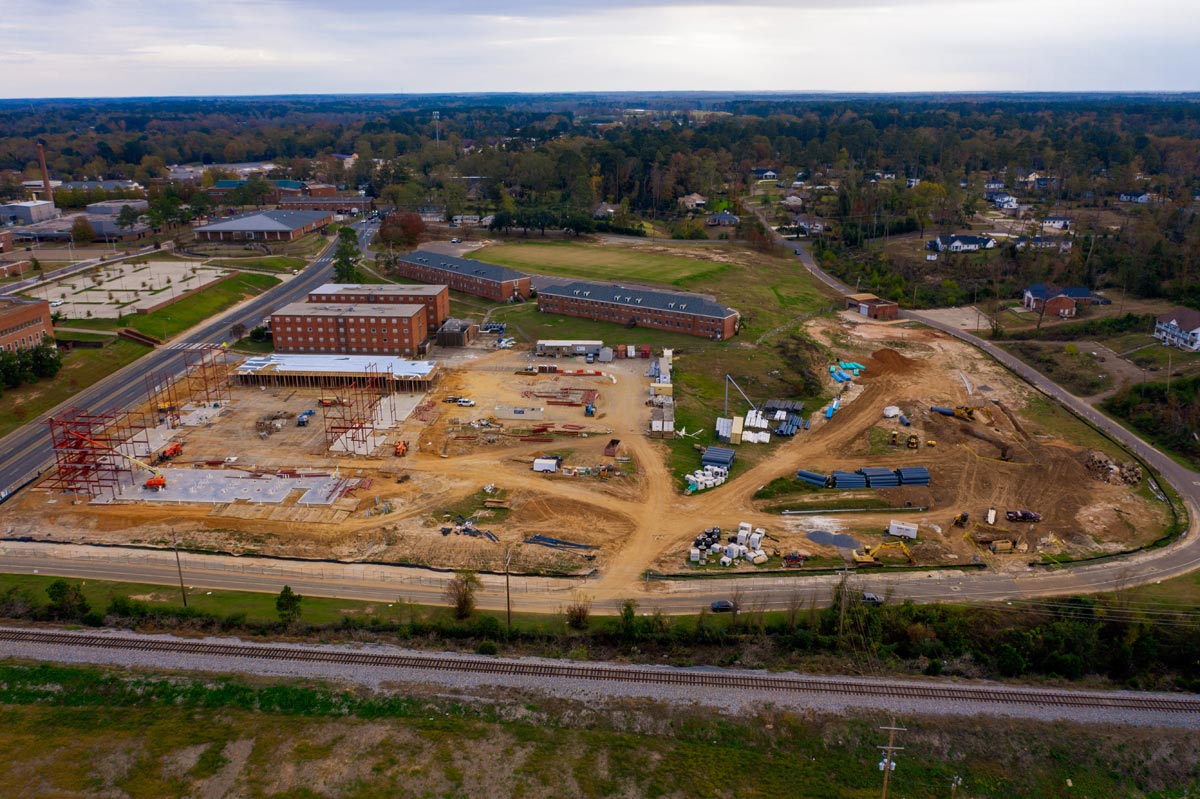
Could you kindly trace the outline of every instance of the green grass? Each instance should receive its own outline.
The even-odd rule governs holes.
[[[486,247],[467,256],[539,274],[603,281],[628,281],[678,286],[686,286],[717,275],[731,267],[717,262],[646,252],[614,245],[604,246],[579,242],[554,241],[550,242],[509,243]]]
[[[1136,348],[1159,344],[1158,342],[1152,335],[1145,333],[1128,333],[1110,338],[1102,339],[1101,342],[1117,353],[1122,354]]]
[[[1035,425],[1051,436],[1074,443],[1079,446],[1097,449],[1119,460],[1127,460],[1131,457],[1116,444],[1090,426],[1083,422],[1052,400],[1039,393],[1032,393],[1020,415],[1028,423]],[[1033,431],[1027,423],[1026,428],[1032,435]]]
[[[1114,382],[1110,368],[1099,362],[1089,353],[1080,351],[1072,344],[1044,344],[1029,342],[1017,342],[1001,345],[1008,351],[1033,367],[1075,395],[1084,397],[1093,396],[1112,388]],[[1074,347],[1074,353],[1068,351],[1066,347]]]
[[[209,265],[225,266],[235,268],[258,269],[285,272],[303,268],[308,262],[303,258],[288,256],[266,256],[264,257],[238,258],[229,258],[210,261]]]
[[[1183,729],[1140,730],[1113,726],[989,719],[801,713],[766,708],[737,715],[627,701],[619,708],[510,693],[479,703],[398,691],[372,693],[291,680],[124,673],[92,666],[0,664],[0,793],[6,796],[112,795],[146,797],[214,795],[234,742],[245,742],[247,756],[227,776],[239,795],[290,797],[494,796],[498,797],[621,796],[852,798],[878,796],[882,779],[877,767],[880,726],[894,720],[904,728],[899,766],[891,779],[895,796],[946,796],[954,776],[963,778],[962,796],[1015,797],[1117,796],[1174,799],[1189,795],[1197,786],[1195,736]]]
[[[273,342],[269,341],[256,342],[248,338],[243,338],[229,348],[231,350],[237,352],[256,355],[267,354],[274,352]]]
[[[79,348],[64,355],[62,369],[55,378],[5,391],[0,408],[0,436],[6,435],[84,389],[149,352],[150,348],[125,340],[116,340],[101,349]]]
[[[56,331],[55,340],[60,341],[101,342],[111,343],[115,340],[115,336],[102,333],[94,333],[63,331]]]
[[[67,324],[72,327],[82,327],[98,329],[114,329],[127,326],[154,337],[169,339],[250,297],[256,296],[281,283],[278,277],[253,273],[242,273],[224,278],[199,292],[149,314],[130,314],[120,319],[71,319]]]

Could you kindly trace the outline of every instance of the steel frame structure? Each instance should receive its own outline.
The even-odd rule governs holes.
[[[377,420],[381,415],[388,419],[395,419],[394,396],[390,389],[394,381],[391,371],[381,372],[373,362],[365,367],[362,379],[346,379],[332,394],[338,403],[322,407],[326,446],[331,448],[341,439],[348,452],[365,452],[373,448],[372,439],[378,435]]]
[[[124,476],[128,475],[131,482],[135,466],[117,452],[138,458],[145,458],[151,454],[146,430],[151,427],[144,414],[109,411],[93,413],[81,408],[71,408],[67,412],[49,420],[57,468],[48,483],[48,487],[70,493],[83,494],[95,499],[107,495],[113,499],[117,496]]]

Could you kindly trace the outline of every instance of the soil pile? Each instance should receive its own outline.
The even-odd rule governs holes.
[[[874,352],[869,359],[867,374],[871,376],[883,374],[889,374],[909,372],[921,365],[919,361],[908,358],[892,348],[883,348]]]

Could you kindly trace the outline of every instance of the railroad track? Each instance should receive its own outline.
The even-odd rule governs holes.
[[[1164,698],[1076,691],[1060,691],[995,687],[922,685],[846,681],[815,677],[786,677],[725,671],[721,673],[611,666],[588,666],[431,655],[392,654],[295,647],[126,637],[52,631],[0,629],[0,642],[23,643],[116,650],[357,666],[602,682],[624,682],[689,687],[731,688],[764,692],[806,693],[876,698],[1118,710],[1200,715],[1200,697]]]

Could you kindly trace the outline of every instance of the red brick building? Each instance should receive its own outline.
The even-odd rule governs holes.
[[[282,210],[323,211],[344,214],[360,213],[373,207],[373,200],[367,197],[357,196],[305,196],[285,198],[281,198],[278,203],[278,208]]]
[[[12,352],[34,347],[53,337],[50,307],[46,300],[32,300],[4,297],[0,299],[0,351]]]
[[[736,311],[696,295],[646,290],[598,283],[576,282],[563,286],[551,286],[538,291],[539,311],[667,331],[719,340],[731,338],[737,332],[739,316]]]
[[[11,231],[7,230],[0,230],[0,253],[10,252],[13,248],[13,236]]]
[[[869,293],[858,293],[845,296],[846,309],[853,310],[866,317],[878,320],[894,320],[898,318],[899,305],[895,302],[886,300]]]
[[[318,230],[333,222],[333,214],[325,211],[305,211],[276,210],[245,213],[196,228],[195,232],[198,239],[204,241],[291,241],[311,232]]]
[[[391,284],[361,285],[329,283],[318,287],[308,295],[308,303],[365,304],[420,304],[425,305],[429,332],[436,332],[448,317],[450,311],[448,286]]]
[[[397,271],[404,277],[426,283],[443,284],[454,290],[500,302],[510,301],[516,297],[527,298],[532,294],[530,277],[518,271],[494,264],[426,251],[419,250],[399,260],[397,264]]]
[[[428,337],[426,310],[424,304],[363,305],[292,303],[272,313],[270,326],[275,349],[279,353],[329,353],[359,355],[411,355],[417,353]]]

